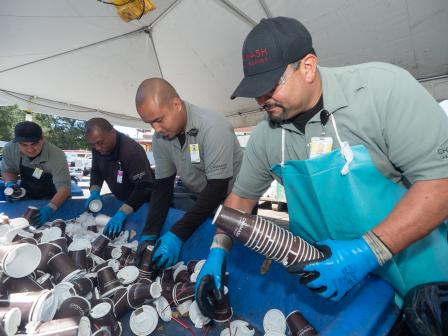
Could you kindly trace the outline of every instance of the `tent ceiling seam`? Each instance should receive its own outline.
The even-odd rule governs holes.
[[[236,16],[241,18],[242,19],[251,26],[254,27],[257,23],[245,13],[241,10],[238,8],[228,0],[217,0],[227,7],[230,11],[232,13]]]
[[[100,44],[101,44],[117,39],[135,34],[141,32],[143,32],[149,28],[151,29],[154,25],[158,22],[176,6],[183,0],[176,0],[164,11],[157,17],[154,20],[151,24],[147,25],[126,33],[95,42],[82,46],[51,55],[46,57],[28,62],[21,64],[2,70],[0,70],[0,74],[17,69],[23,67],[36,63],[54,58],[70,53],[74,52]]]
[[[259,2],[264,11],[266,16],[269,18],[273,17],[272,16],[272,14],[270,10],[269,9],[269,8],[266,3],[265,0],[259,0]]]
[[[2,89],[0,91],[15,98],[26,102],[30,104],[44,107],[57,110],[61,110],[69,112],[86,113],[92,113],[92,112],[106,115],[114,117],[118,119],[132,121],[141,121],[141,119],[129,116],[124,116],[124,115],[102,110],[85,107],[84,106],[74,105],[85,110],[78,110],[58,107],[36,102],[35,100],[42,100],[51,102],[67,106],[73,106],[73,105],[66,103],[46,98],[43,98],[31,95],[24,94],[10,91]]]

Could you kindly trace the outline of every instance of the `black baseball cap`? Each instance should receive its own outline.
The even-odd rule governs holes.
[[[33,122],[28,121],[22,122],[21,122],[15,125],[14,136],[15,136],[13,142],[38,142],[41,138],[42,140],[42,128],[37,124]]]
[[[231,99],[238,97],[245,97],[254,98],[262,96],[271,91],[276,85],[289,64],[296,62],[311,52],[314,53],[311,35],[305,26],[296,19],[285,17],[276,17],[274,18],[262,19],[249,33],[244,42],[242,52],[243,67],[245,76],[232,95]]]

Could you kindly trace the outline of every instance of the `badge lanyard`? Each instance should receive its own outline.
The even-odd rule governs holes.
[[[122,184],[123,180],[123,172],[121,167],[121,163],[122,162],[118,161],[118,165],[119,165],[117,173],[117,183]]]
[[[322,130],[321,137],[313,137],[311,138],[309,159],[311,159],[327,153],[331,152],[333,143],[333,138],[326,136],[326,125],[329,119],[330,115],[327,110],[322,110],[320,113],[320,119]]]

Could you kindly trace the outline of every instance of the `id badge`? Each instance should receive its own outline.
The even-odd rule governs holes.
[[[312,137],[311,140],[310,153],[309,158],[311,159],[318,156],[329,153],[332,149],[333,139],[332,137]]]
[[[117,183],[122,184],[123,180],[123,172],[122,170],[118,170],[117,173]]]
[[[37,167],[37,168],[34,169],[32,176],[37,179],[40,179],[42,175],[43,171],[43,170]]]
[[[200,163],[200,159],[199,144],[190,144],[189,146],[191,163]]]

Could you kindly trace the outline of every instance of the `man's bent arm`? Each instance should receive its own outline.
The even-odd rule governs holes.
[[[428,234],[442,223],[448,216],[448,179],[417,181],[409,190],[385,220],[372,230],[382,241],[394,255],[401,251]]]

